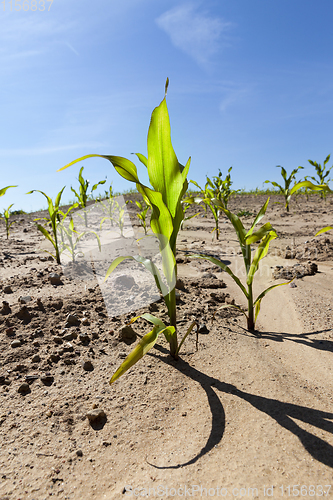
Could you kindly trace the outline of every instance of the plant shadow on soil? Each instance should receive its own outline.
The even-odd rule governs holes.
[[[207,454],[222,441],[225,429],[225,412],[222,404],[215,390],[225,393],[230,393],[248,402],[255,408],[271,417],[282,427],[294,434],[300,441],[309,454],[316,460],[333,469],[333,446],[322,439],[301,428],[293,419],[298,420],[322,430],[333,434],[333,413],[326,412],[273,399],[248,393],[239,389],[235,386],[206,375],[190,365],[181,358],[177,361],[169,356],[167,350],[160,346],[154,347],[168,357],[166,357],[151,353],[148,354],[172,366],[194,381],[199,383],[206,393],[212,416],[212,423],[209,437],[205,445],[196,456],[186,462],[169,466],[158,466],[147,461],[148,464],[157,469],[176,469],[191,465]]]
[[[310,337],[313,335],[317,335],[323,333],[330,332],[332,329],[326,329],[324,330],[319,330],[305,333],[301,334],[279,333],[273,332],[260,332],[259,338],[263,339],[272,340],[278,342],[283,342],[288,340],[293,342],[298,343],[320,350],[329,352],[333,352],[333,341],[327,340],[311,339]]]

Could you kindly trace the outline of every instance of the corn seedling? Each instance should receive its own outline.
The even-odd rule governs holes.
[[[41,224],[37,224],[37,229],[50,241],[53,246],[55,250],[55,255],[50,254],[56,260],[58,264],[61,264],[60,257],[61,252],[61,248],[59,244],[58,239],[57,229],[59,224],[68,214],[72,209],[78,207],[77,203],[73,205],[68,209],[66,213],[62,212],[59,207],[60,202],[62,194],[66,186],[64,186],[57,196],[54,205],[51,198],[43,192],[38,190],[32,190],[26,194],[31,194],[35,192],[39,192],[46,197],[48,204],[48,209],[49,217],[45,217],[39,218],[34,219],[35,222],[43,220],[51,227],[51,233],[43,226]],[[60,215],[62,218],[61,220]]]
[[[116,199],[120,197],[115,197],[107,201],[107,209],[108,215],[101,220],[100,224],[100,228],[102,228],[103,223],[109,219],[112,228],[114,226],[114,222],[117,225],[120,231],[120,236],[124,238],[125,216],[125,208],[127,204],[131,202],[131,200],[127,200],[123,203],[119,203],[118,199]]]
[[[214,199],[213,203],[217,204],[226,215],[232,224],[236,232],[241,249],[245,266],[246,278],[246,287],[241,281],[231,270],[228,266],[216,258],[202,254],[193,255],[189,257],[203,258],[218,266],[230,275],[243,292],[248,302],[247,312],[238,306],[227,304],[222,306],[223,308],[228,307],[234,307],[241,311],[247,318],[247,327],[249,331],[255,331],[255,323],[259,313],[262,298],[271,290],[286,283],[273,285],[261,292],[255,300],[253,298],[253,284],[254,276],[259,267],[260,260],[265,257],[268,251],[270,242],[278,236],[269,222],[265,224],[258,230],[254,232],[255,227],[265,215],[269,200],[269,197],[256,217],[249,231],[246,231],[241,221],[238,216],[232,213],[224,207],[221,201]],[[261,241],[251,261],[251,244]]]
[[[283,187],[274,181],[270,181],[266,180],[265,183],[270,183],[274,186],[279,188],[281,193],[285,196],[285,207],[288,213],[289,211],[289,205],[292,195],[301,189],[309,189],[313,191],[323,191],[330,190],[326,184],[313,184],[311,181],[305,180],[293,184],[295,185],[291,188],[290,186],[292,181],[295,177],[298,170],[304,168],[300,166],[293,170],[288,179],[286,170],[282,167],[278,166],[281,170],[281,174],[285,182],[285,186]]]
[[[9,222],[9,219],[12,214],[10,211],[10,208],[15,204],[11,204],[7,209],[5,209],[2,217],[0,217],[1,218],[5,220],[6,232],[6,239],[10,238],[9,237],[9,232],[10,228],[16,221]]]
[[[144,164],[147,169],[151,187],[146,186],[140,181],[135,164],[126,158],[114,156],[91,154],[75,160],[62,168],[66,168],[75,163],[91,157],[101,157],[110,161],[118,173],[124,178],[134,183],[146,204],[150,206],[152,211],[150,225],[153,232],[157,236],[162,262],[162,269],[166,284],[163,280],[160,272],[152,260],[139,256],[124,256],[116,258],[108,269],[105,280],[109,277],[113,270],[125,259],[133,259],[146,267],[154,277],[156,285],[163,296],[166,304],[169,318],[169,326],[158,318],[149,314],[140,316],[153,324],[153,329],[145,335],[112,377],[110,383],[116,380],[142,357],[157,341],[159,334],[163,333],[170,347],[170,354],[177,360],[179,351],[185,339],[192,329],[195,323],[188,329],[179,345],[177,337],[175,284],[177,277],[176,252],[176,240],[184,214],[181,201],[188,187],[187,176],[190,165],[190,157],[185,167],[179,163],[171,143],[170,124],[166,100],[167,89],[169,80],[167,79],[165,90],[165,95],[161,103],[152,112],[147,141],[148,156],[137,153],[138,159]],[[139,318],[135,317],[132,322]]]
[[[190,182],[200,189],[200,193],[202,194],[203,198],[196,197],[185,200],[185,202],[196,203],[202,202],[209,207],[213,215],[215,223],[215,227],[212,232],[216,234],[216,239],[219,240],[220,231],[219,227],[220,207],[212,202],[213,199],[216,199],[223,204],[226,209],[230,198],[230,196],[238,192],[235,190],[231,190],[231,186],[232,182],[230,173],[232,168],[231,166],[225,179],[222,178],[222,172],[219,170],[218,176],[213,176],[212,179],[206,177],[207,181],[203,190],[196,182],[191,180]]]
[[[186,212],[190,206],[193,204],[191,203],[186,202],[186,200],[183,200],[182,203],[183,205],[184,217],[181,223],[180,229],[183,230],[183,228],[185,221],[189,220],[199,215],[201,213],[199,212],[198,212],[189,216],[186,216]],[[204,208],[206,212],[206,207],[204,204]]]
[[[270,183],[274,186],[279,188],[280,192],[285,198],[285,207],[287,211],[288,213],[289,211],[289,205],[292,194],[297,191],[295,188],[298,185],[296,184],[292,189],[291,185],[292,181],[296,178],[296,174],[299,170],[305,168],[301,166],[300,166],[294,169],[289,176],[288,178],[287,175],[287,171],[282,166],[278,165],[277,168],[281,168],[281,174],[283,178],[284,182],[284,186],[281,185],[274,181],[272,181],[266,180],[265,183]]]
[[[135,202],[139,210],[140,211],[136,214],[140,221],[140,223],[142,227],[144,230],[145,235],[147,235],[147,225],[146,221],[147,213],[150,207],[144,202],[142,203],[138,201]]]
[[[83,252],[77,248],[80,241],[84,236],[90,233],[95,235],[97,239],[98,243],[99,251],[101,251],[101,244],[100,239],[98,235],[95,231],[84,231],[80,233],[74,228],[74,222],[72,217],[67,228],[63,220],[61,224],[57,228],[61,235],[61,254],[66,250],[69,252],[72,262],[75,262],[76,257],[79,255],[83,256]]]
[[[316,178],[312,176],[307,176],[305,179],[309,177],[317,184],[319,185],[328,184],[332,179],[328,178],[328,176],[330,172],[333,167],[333,164],[330,168],[326,168],[326,166],[330,158],[329,154],[324,161],[323,166],[314,161],[310,160],[307,161],[311,164],[311,165],[315,167],[317,178]],[[326,192],[327,191],[323,190],[319,193],[321,198],[326,200]]]
[[[100,181],[92,186],[91,191],[88,195],[89,184],[90,184],[89,180],[85,180],[82,175],[84,167],[81,167],[78,178],[79,184],[79,194],[72,186],[71,189],[75,195],[78,201],[80,207],[84,210],[84,215],[85,225],[87,228],[87,211],[86,209],[87,205],[87,201],[92,197],[92,193],[96,190],[98,186],[104,184],[107,180]]]

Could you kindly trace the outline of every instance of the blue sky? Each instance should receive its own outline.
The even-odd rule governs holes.
[[[80,163],[60,173],[56,170],[74,159],[89,153],[113,154],[128,157],[134,152],[146,153],[146,140],[151,112],[163,98],[166,76],[170,79],[167,101],[170,115],[173,145],[180,163],[192,157],[189,178],[203,184],[206,176],[217,175],[219,167],[225,175],[231,165],[235,188],[256,188],[267,179],[279,181],[280,174],[275,165],[283,165],[288,171],[300,165],[306,167],[302,175],[315,174],[307,159],[322,162],[332,151],[333,99],[333,34],[332,30],[333,6],[331,0],[207,0],[203,1],[155,0],[121,0],[75,1],[61,0],[45,1],[45,11],[16,11],[7,0],[0,7],[0,76],[1,86],[0,153],[1,175],[0,188],[13,184],[19,184],[0,199],[0,210],[15,202],[13,209],[35,210],[46,206],[41,194],[25,195],[28,190],[39,189],[54,197],[65,184],[63,200],[73,199],[70,186],[76,187]],[[84,161],[84,175],[93,183],[105,178],[118,191],[134,187],[118,176],[109,162],[100,158]],[[145,181],[144,167],[137,164]]]

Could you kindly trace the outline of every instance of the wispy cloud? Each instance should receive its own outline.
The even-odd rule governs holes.
[[[209,62],[213,55],[217,53],[221,46],[222,36],[230,27],[231,23],[223,21],[220,17],[212,17],[206,13],[199,12],[194,4],[189,3],[177,7],[166,12],[156,19],[157,25],[169,35],[172,43],[177,47],[194,59],[197,63],[205,65]]]
[[[69,42],[66,41],[64,42],[67,47],[75,54],[78,56],[79,56],[79,54],[76,50]]]
[[[91,142],[89,143],[86,142],[74,144],[64,145],[53,147],[55,146],[45,147],[21,148],[21,149],[16,148],[12,149],[0,149],[0,156],[35,156],[46,155],[59,152],[79,149],[100,147],[104,143],[98,142]]]

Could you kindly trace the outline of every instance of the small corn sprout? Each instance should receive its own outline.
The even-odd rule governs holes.
[[[142,227],[144,230],[145,236],[147,233],[147,228],[146,219],[147,213],[150,207],[149,205],[144,202],[135,201],[137,202],[135,202],[140,211],[136,214],[140,221],[140,223]]]
[[[231,270],[228,266],[216,258],[202,254],[192,255],[189,257],[201,258],[205,259],[218,266],[229,274],[240,288],[244,294],[248,303],[247,312],[237,306],[227,304],[222,306],[222,308],[229,307],[234,307],[241,311],[247,318],[247,327],[249,331],[255,331],[255,323],[260,310],[261,301],[264,296],[271,290],[286,283],[274,285],[264,290],[254,301],[252,287],[255,274],[259,267],[260,260],[265,257],[268,251],[270,242],[278,236],[269,222],[265,224],[258,230],[254,232],[255,227],[265,215],[269,200],[269,197],[256,217],[249,231],[246,231],[239,217],[227,210],[219,200],[214,199],[213,203],[217,204],[226,215],[231,222],[236,232],[242,253],[245,267],[246,277],[246,287],[241,281]],[[260,241],[252,260],[251,259],[251,244]]]
[[[51,198],[43,192],[38,190],[32,190],[26,194],[31,194],[35,192],[38,192],[45,196],[48,202],[48,209],[49,217],[36,218],[34,221],[46,221],[51,228],[51,233],[43,226],[41,224],[37,224],[37,229],[50,241],[53,246],[55,250],[55,255],[50,254],[57,262],[59,265],[61,263],[60,259],[61,249],[58,240],[57,228],[59,223],[66,217],[72,209],[78,207],[78,204],[76,203],[69,208],[66,213],[62,212],[59,207],[62,194],[65,188],[65,185],[58,194],[54,204]],[[60,215],[62,218],[61,220]]]
[[[280,166],[276,166],[281,169],[281,174],[283,178],[285,183],[284,187],[273,181],[266,180],[265,183],[270,183],[274,186],[279,188],[281,193],[285,196],[285,207],[288,213],[289,211],[289,205],[292,195],[302,188],[310,189],[314,191],[323,191],[330,190],[326,184],[314,184],[306,179],[306,180],[295,183],[291,189],[291,182],[295,179],[297,171],[305,167],[300,166],[293,170],[289,177],[287,179],[287,173],[285,169]]]
[[[328,184],[332,179],[328,178],[328,176],[330,172],[333,167],[333,164],[330,168],[326,168],[326,164],[327,164],[330,158],[329,154],[324,161],[323,166],[314,161],[310,160],[307,161],[311,164],[311,165],[315,167],[317,178],[316,178],[312,176],[308,176],[304,179],[306,179],[309,177],[313,180],[319,185]],[[326,200],[326,192],[327,191],[323,190],[320,193],[320,197]]]
[[[198,203],[202,202],[209,207],[214,217],[215,225],[213,232],[215,231],[217,240],[219,239],[220,231],[219,227],[220,207],[212,202],[213,198],[219,200],[226,209],[230,196],[238,191],[230,189],[232,183],[230,173],[233,167],[230,167],[227,176],[223,181],[222,177],[222,173],[219,169],[219,174],[211,179],[207,177],[207,181],[203,190],[195,181],[191,180],[190,182],[200,189],[200,192],[204,198],[193,197],[183,201],[190,203]]]
[[[295,188],[297,184],[292,188],[291,189],[291,184],[294,179],[296,178],[296,174],[299,170],[305,168],[301,166],[300,166],[294,169],[289,176],[288,178],[287,176],[287,172],[284,167],[278,165],[277,168],[281,168],[281,174],[283,178],[284,182],[284,186],[281,185],[274,181],[272,181],[266,180],[265,183],[270,183],[274,186],[279,188],[280,192],[284,195],[285,199],[285,207],[287,211],[288,213],[289,211],[289,205],[292,194],[296,191]]]
[[[90,233],[95,235],[98,241],[99,251],[101,251],[101,246],[100,239],[98,235],[95,231],[86,231],[79,233],[74,227],[74,222],[72,217],[67,228],[64,219],[57,229],[60,230],[61,238],[61,253],[66,250],[69,252],[72,262],[75,262],[75,260],[78,255],[82,255],[82,251],[77,248],[80,241],[84,236]]]
[[[3,216],[1,217],[0,218],[5,220],[6,230],[6,239],[10,238],[9,237],[9,231],[11,226],[17,221],[15,220],[11,222],[9,222],[9,219],[12,214],[11,215],[10,208],[15,204],[11,204],[8,208],[4,210]]]
[[[84,167],[81,167],[79,174],[78,180],[80,185],[79,188],[79,194],[72,186],[71,188],[78,200],[79,205],[84,211],[84,215],[85,225],[87,228],[87,210],[86,212],[87,202],[92,194],[97,188],[100,185],[104,184],[107,180],[100,181],[96,184],[92,186],[91,191],[88,195],[89,180],[85,180],[82,175]]]

